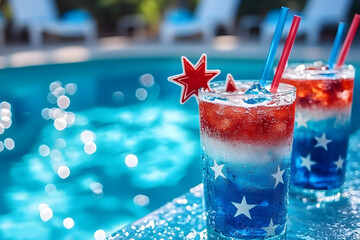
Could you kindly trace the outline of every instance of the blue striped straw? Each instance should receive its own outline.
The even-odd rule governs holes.
[[[267,57],[265,64],[260,80],[260,84],[264,86],[266,85],[266,81],[269,77],[271,71],[278,46],[281,39],[282,34],[286,20],[289,9],[290,8],[284,7],[282,7],[275,31]]]
[[[337,32],[332,48],[331,53],[329,57],[328,62],[329,69],[333,69],[337,56],[341,46],[341,42],[344,36],[345,30],[345,24],[342,22],[340,22],[338,27]]]

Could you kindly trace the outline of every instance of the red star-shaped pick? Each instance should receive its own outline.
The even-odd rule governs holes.
[[[208,82],[210,81],[220,73],[220,70],[207,70],[206,68],[207,62],[207,58],[206,54],[203,54],[195,66],[185,57],[181,57],[182,61],[183,73],[181,74],[169,77],[168,80],[172,82],[181,86],[182,88],[180,103],[182,104],[186,102],[190,97],[194,95],[198,96],[198,89],[202,88],[210,90]]]
[[[228,73],[225,86],[226,88],[226,92],[232,92],[237,91],[237,88],[233,77],[230,73],[229,75]]]

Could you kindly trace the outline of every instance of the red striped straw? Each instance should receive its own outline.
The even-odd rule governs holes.
[[[290,28],[289,33],[284,46],[283,51],[281,56],[271,85],[270,92],[275,93],[276,93],[283,73],[290,54],[292,48],[295,40],[297,31],[300,23],[301,17],[296,15],[295,15],[293,19],[292,24]]]
[[[355,14],[354,16],[348,32],[347,34],[340,53],[338,61],[336,65],[336,68],[340,68],[345,62],[345,60],[349,51],[354,38],[356,34],[357,29],[359,25],[360,20],[360,16],[359,14]]]

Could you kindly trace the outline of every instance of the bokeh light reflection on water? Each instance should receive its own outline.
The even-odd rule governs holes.
[[[138,163],[138,159],[134,154],[130,154],[126,156],[125,159],[125,164],[130,168],[136,167]]]
[[[195,184],[184,179],[190,169],[199,167],[198,116],[196,111],[180,108],[177,101],[173,103],[166,103],[156,100],[159,93],[159,86],[152,75],[146,74],[139,77],[139,86],[132,92],[118,90],[116,96],[109,94],[116,104],[126,100],[126,96],[136,96],[136,90],[142,89],[143,95],[139,95],[137,104],[114,107],[96,107],[80,111],[72,111],[73,98],[83,90],[74,83],[64,84],[59,81],[51,82],[49,94],[54,97],[56,101],[50,101],[38,112],[46,121],[34,142],[32,149],[13,164],[9,172],[10,185],[4,188],[4,205],[6,209],[0,217],[0,239],[103,239],[120,226],[136,220],[180,194],[175,186],[182,184],[185,190]],[[42,204],[47,207],[41,210],[37,209]],[[116,102],[116,97],[121,97],[121,101]],[[64,106],[61,98],[67,99]]]
[[[58,176],[63,179],[67,179],[65,178],[69,177],[70,173],[70,169],[66,166],[60,166],[57,171]]]
[[[104,240],[106,238],[106,234],[104,230],[100,229],[98,230],[94,233],[94,235],[95,239],[98,240]]]
[[[150,74],[145,74],[140,77],[140,82],[143,86],[148,87],[148,88],[153,86],[155,82],[154,79],[154,77]]]
[[[138,100],[143,101],[147,98],[147,94],[148,94],[146,89],[143,88],[139,88],[137,89],[135,94]]]
[[[73,219],[69,217],[65,218],[63,221],[63,225],[66,229],[70,229],[74,227],[74,223],[75,224]]]
[[[11,127],[12,123],[12,112],[11,110],[12,108],[10,103],[6,101],[2,101],[0,104],[0,137],[6,132],[4,131],[8,129]],[[11,138],[7,137],[2,141],[0,141],[0,151],[1,153],[4,149],[9,150],[13,150],[15,147],[15,141]]]
[[[10,138],[6,138],[4,141],[4,145],[6,149],[11,150],[13,150],[15,146],[15,144],[14,140]]]
[[[49,155],[50,153],[50,149],[46,144],[45,146],[44,144],[39,147],[39,152],[41,156],[45,157]]]
[[[77,91],[77,85],[74,83],[70,83],[63,87],[62,88],[63,83],[59,81],[55,81],[50,84],[49,88],[50,92],[48,94],[47,99],[50,104],[56,104],[57,107],[47,108],[43,108],[41,112],[41,116],[46,120],[53,119],[54,121],[54,126],[58,131],[62,131],[67,128],[71,127],[75,121],[75,114],[69,111],[65,111],[70,105],[71,101],[69,97],[65,94],[74,95]]]

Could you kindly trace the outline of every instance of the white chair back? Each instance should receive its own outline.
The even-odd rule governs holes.
[[[352,0],[307,0],[305,8],[303,11],[304,18],[311,23],[313,21],[328,21],[332,23],[340,21],[346,21],[347,15],[352,3]]]
[[[200,0],[196,9],[195,15],[199,18],[202,19],[208,19],[213,20],[213,21],[222,23],[225,22],[232,21],[235,19],[239,5],[240,5],[241,0]]]
[[[15,24],[22,26],[35,21],[53,21],[57,18],[58,12],[57,14],[57,9],[55,5],[54,0],[9,0],[11,10]]]

